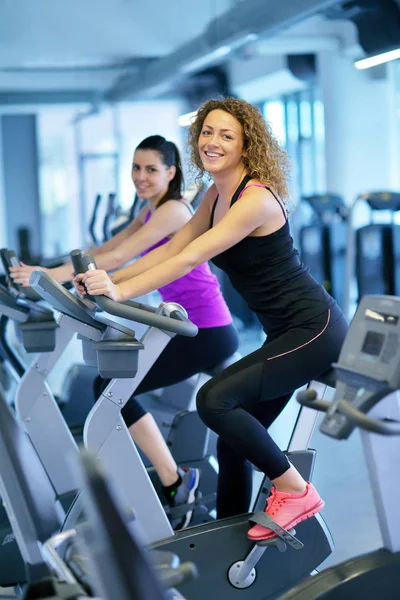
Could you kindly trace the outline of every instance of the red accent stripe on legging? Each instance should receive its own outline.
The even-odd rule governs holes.
[[[303,344],[298,347],[283,353],[272,357],[270,357],[266,360],[270,360],[275,359],[281,357],[298,350],[302,348],[316,340],[316,339],[322,335],[328,326],[330,319],[330,309],[328,309],[328,316],[327,321],[324,327],[320,333],[307,342]]]

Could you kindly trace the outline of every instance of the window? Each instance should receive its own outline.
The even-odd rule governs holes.
[[[323,103],[319,100],[317,89],[312,88],[275,99],[268,100],[263,107],[263,113],[281,144],[286,148],[292,160],[293,173],[292,178],[293,194],[297,197],[317,193],[324,193],[326,189],[324,139],[324,120]]]
[[[67,106],[60,108],[51,108],[47,107],[39,112],[38,117],[39,178],[42,239],[42,255],[51,258],[64,254],[80,244],[79,229],[77,225],[79,210],[79,181],[76,157],[74,131],[72,124],[73,118],[77,110],[76,106]]]

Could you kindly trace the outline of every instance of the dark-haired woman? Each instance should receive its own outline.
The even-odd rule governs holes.
[[[129,261],[167,243],[192,217],[191,205],[182,197],[183,179],[180,155],[175,144],[155,134],[143,140],[135,150],[132,166],[132,179],[139,197],[147,202],[133,222],[124,230],[101,246],[91,249],[99,268],[109,271],[117,269]],[[238,337],[217,280],[206,262],[180,279],[158,289],[165,302],[177,302],[186,309],[189,317],[200,329],[196,338],[177,336],[172,339],[136,390],[137,395],[180,382],[221,362],[233,354],[238,348]],[[178,468],[151,414],[147,413],[133,396],[123,409],[122,414],[134,440],[151,462],[159,475],[167,501],[172,506],[193,502],[199,483],[200,474],[197,468],[182,469]],[[53,269],[43,269],[61,283],[71,279],[73,266],[69,263]],[[17,283],[28,285],[31,272],[37,267],[24,265],[12,269],[13,278]],[[113,281],[122,282],[129,278],[133,264],[111,275]],[[183,519],[173,523],[174,528],[187,527],[193,512],[189,510]],[[80,294],[85,295],[84,287],[77,285]]]

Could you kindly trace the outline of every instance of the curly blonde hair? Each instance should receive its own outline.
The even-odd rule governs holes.
[[[208,114],[212,111],[219,109],[231,114],[242,125],[245,154],[243,160],[246,169],[251,179],[257,179],[263,184],[272,188],[286,204],[289,194],[290,161],[286,151],[281,147],[273,134],[270,126],[264,119],[259,109],[243,100],[229,97],[217,100],[210,100],[204,103],[199,109],[196,116],[189,129],[188,142],[190,148],[192,165],[197,172],[196,179],[201,179],[205,172],[198,149],[198,140],[202,130],[204,121]]]

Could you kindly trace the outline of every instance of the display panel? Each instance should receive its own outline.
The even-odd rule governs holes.
[[[361,349],[363,353],[373,356],[379,356],[383,346],[385,338],[384,334],[371,331],[368,331],[364,339],[363,345]]]

